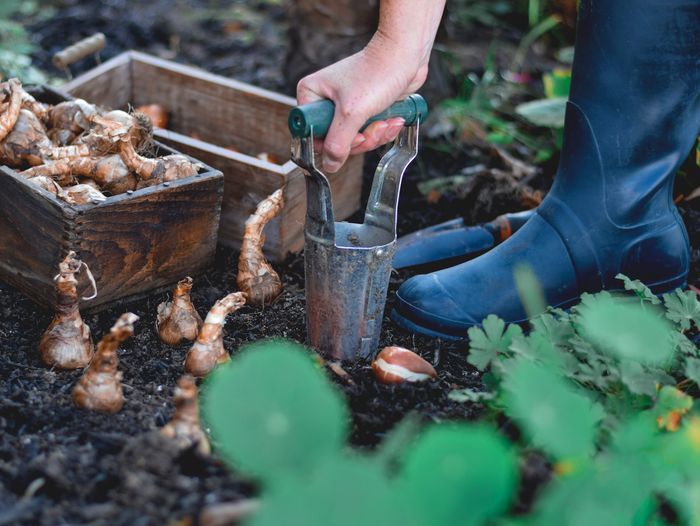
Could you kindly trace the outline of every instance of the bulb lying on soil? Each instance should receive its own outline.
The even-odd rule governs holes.
[[[264,257],[263,250],[265,239],[263,232],[265,225],[278,214],[284,204],[282,188],[259,203],[255,212],[246,221],[242,245],[238,265],[237,284],[239,289],[245,293],[249,304],[260,306],[271,303],[282,292],[282,284],[278,275]]]
[[[171,421],[161,429],[161,434],[167,438],[175,440],[179,447],[183,449],[196,445],[199,453],[207,456],[210,452],[210,446],[206,436],[200,426],[196,383],[193,377],[188,374],[179,379],[174,394],[175,411]]]
[[[241,292],[236,292],[228,295],[216,302],[209,312],[200,331],[196,341],[188,353],[185,362],[185,371],[190,374],[199,377],[205,376],[218,365],[224,363],[230,359],[223,345],[222,331],[227,315],[241,308],[246,302],[245,294]]]
[[[172,300],[159,304],[156,325],[161,341],[168,345],[177,345],[184,339],[191,341],[195,340],[202,326],[202,320],[191,301],[190,294],[193,281],[191,277],[186,277],[174,287]]]
[[[72,394],[72,398],[77,407],[96,411],[112,413],[118,412],[123,406],[124,402],[123,390],[121,382],[122,374],[118,369],[118,360],[117,351],[120,344],[134,334],[133,324],[140,318],[132,313],[126,313],[121,315],[108,334],[105,335],[99,343],[94,357],[89,366],[74,388]]]
[[[372,369],[378,381],[385,383],[418,382],[437,378],[437,373],[431,364],[412,351],[398,346],[389,346],[381,350],[372,363]]]
[[[77,257],[75,252],[70,251],[66,257],[59,265],[59,274],[55,277],[57,297],[56,310],[53,320],[41,337],[39,348],[42,361],[49,366],[64,369],[76,369],[85,367],[90,361],[93,355],[94,348],[89,328],[82,319],[78,307],[77,280],[75,276],[84,264]]]

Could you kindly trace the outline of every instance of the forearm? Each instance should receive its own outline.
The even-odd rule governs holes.
[[[446,0],[381,0],[379,26],[369,43],[359,52],[301,80],[297,87],[297,101],[302,104],[325,98],[332,100],[335,104],[335,114],[323,144],[323,167],[330,172],[337,171],[350,153],[358,153],[369,150],[393,140],[403,127],[403,120],[396,118],[373,123],[361,132],[357,132],[369,117],[387,108],[391,103],[412,93],[419,89],[427,77],[430,54]]]
[[[379,46],[380,51],[392,55],[399,53],[406,59],[416,60],[421,65],[427,65],[432,47],[441,19],[445,4],[445,0],[381,0],[378,30],[368,47]]]

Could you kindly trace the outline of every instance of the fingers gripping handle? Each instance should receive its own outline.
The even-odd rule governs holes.
[[[288,121],[289,129],[294,138],[305,138],[310,136],[313,129],[313,137],[324,138],[332,122],[335,110],[335,104],[329,100],[322,100],[300,106],[295,107],[290,110]],[[413,94],[403,100],[394,103],[386,110],[372,117],[363,125],[362,130],[371,123],[377,121],[397,117],[403,117],[407,126],[426,119],[428,114],[428,107],[424,98],[418,94]]]

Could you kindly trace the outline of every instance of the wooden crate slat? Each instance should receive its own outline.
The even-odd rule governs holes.
[[[65,221],[75,217],[75,213],[64,207],[47,192],[24,180],[9,168],[0,167],[0,194],[2,201],[0,208],[0,278],[21,289],[33,299],[54,295],[53,277],[56,273],[58,261],[64,256],[68,249],[70,234],[66,227]]]
[[[70,81],[61,88],[76,98],[81,98],[89,102],[98,101],[98,105],[112,109],[122,108],[132,98],[132,87],[131,60],[128,54],[122,54],[80,76],[82,81],[78,83]]]
[[[173,147],[208,164],[217,164],[224,174],[224,195],[222,207],[220,227],[220,243],[240,249],[246,219],[254,212],[259,202],[278,189],[284,186],[287,179],[278,168],[271,169],[261,162],[241,161],[231,156],[242,157],[238,154],[228,155],[228,152],[214,152],[209,144],[181,137],[171,143]],[[266,238],[265,249],[268,254],[273,256],[283,250],[284,239],[280,234],[280,222],[275,219],[266,226],[265,232]],[[253,180],[255,184],[245,184]],[[173,134],[168,136],[172,140]]]
[[[233,146],[242,152],[253,156],[266,151],[284,159],[289,156],[290,134],[278,123],[286,123],[289,106],[273,101],[256,93],[234,91],[222,84],[187,75],[159,64],[152,64],[136,60],[133,64],[133,104],[139,106],[156,100],[170,110],[171,128],[185,135],[195,135],[208,142],[224,147]]]
[[[167,187],[153,187],[143,192],[112,201],[81,210],[76,220],[76,243],[81,257],[90,267],[97,280],[102,283],[97,299],[84,303],[88,307],[104,303],[126,295],[136,294],[145,289],[153,289],[178,281],[190,273],[197,274],[213,258],[216,245],[216,229],[211,227],[211,222],[218,223],[218,212],[212,218],[212,211],[218,210],[222,197],[220,180],[215,173],[184,180],[170,182]]]

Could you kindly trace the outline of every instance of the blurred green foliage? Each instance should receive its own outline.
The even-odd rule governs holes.
[[[26,16],[35,13],[39,6],[38,2],[23,0],[1,0],[0,5],[0,73],[3,78],[10,78],[17,77],[25,84],[46,82],[46,78],[41,71],[32,66],[30,55],[34,49],[34,45],[31,40],[29,35],[21,24],[14,19],[22,14]]]
[[[566,98],[546,100],[543,105],[540,101],[535,102],[536,106],[529,108],[522,104],[518,106],[517,101],[526,98],[532,99],[538,95],[529,84],[509,80],[497,71],[491,54],[486,60],[484,73],[480,76],[474,73],[468,73],[464,78],[457,96],[443,101],[437,111],[437,119],[441,119],[445,124],[442,128],[451,133],[457,142],[483,141],[505,147],[525,147],[536,164],[543,163],[552,157],[561,147],[561,133]],[[553,131],[541,129],[548,128]]]
[[[562,146],[565,107],[570,85],[570,71],[559,67],[542,75],[542,82],[538,82],[538,67],[526,63],[527,53],[545,36],[556,34],[557,38],[549,40],[562,48],[552,50],[549,63],[556,59],[564,65],[572,63],[573,55],[569,34],[559,34],[563,21],[567,20],[565,8],[561,13],[551,11],[555,6],[544,0],[515,0],[496,2],[481,0],[455,0],[447,6],[448,21],[453,33],[461,31],[469,35],[475,26],[486,27],[493,31],[493,50],[499,46],[499,40],[520,33],[520,39],[507,64],[496,64],[492,51],[485,59],[483,73],[459,70],[454,58],[449,59],[455,76],[463,79],[457,95],[443,102],[437,114],[450,125],[443,125],[442,129],[453,132],[452,136],[458,142],[482,141],[519,150],[527,149],[527,156],[539,165],[551,158]]]
[[[246,347],[207,379],[203,393],[204,418],[212,431],[215,447],[233,468],[260,481],[264,505],[245,524],[257,526],[311,526],[372,524],[414,526],[499,524],[544,526],[606,524],[661,525],[674,513],[682,524],[700,524],[700,411],[685,388],[697,393],[697,377],[684,379],[686,370],[698,375],[698,349],[686,336],[698,330],[700,303],[694,293],[677,291],[659,300],[643,283],[619,276],[628,294],[590,293],[570,312],[550,309],[532,319],[529,334],[490,315],[480,327],[471,329],[468,361],[484,371],[488,392],[457,391],[452,399],[487,404],[487,415],[480,424],[460,423],[431,424],[421,429],[414,417],[397,426],[374,452],[357,452],[346,446],[348,413],[337,392],[307,351],[300,345],[284,341],[261,342]],[[547,458],[552,471],[528,515],[511,515],[519,484],[519,458],[535,447]],[[539,293],[526,270],[518,272],[519,289],[526,304],[540,305]],[[521,430],[516,439],[507,440],[494,425],[502,412]]]

